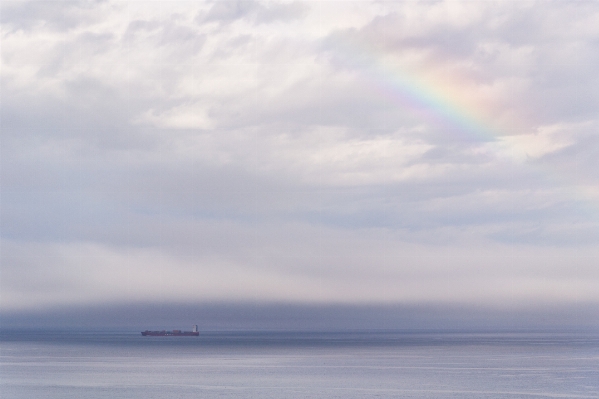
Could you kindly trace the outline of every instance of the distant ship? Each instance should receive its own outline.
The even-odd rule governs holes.
[[[186,331],[176,330],[168,331],[164,330],[160,331],[150,331],[148,330],[141,332],[142,336],[199,336],[198,326],[194,325],[192,331]]]

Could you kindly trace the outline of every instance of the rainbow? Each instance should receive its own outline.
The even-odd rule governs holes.
[[[397,58],[393,60],[393,54],[386,54],[382,51],[376,52],[376,46],[357,40],[338,40],[334,43],[341,62],[367,81],[368,85],[403,108],[410,111],[426,124],[437,126],[460,141],[484,145],[499,158],[508,159],[517,164],[522,165],[523,161],[527,161],[529,148],[515,140],[509,140],[510,136],[535,133],[536,129],[529,127],[534,125],[521,116],[511,115],[509,122],[501,121],[499,105],[489,99],[481,98],[480,93],[476,93],[473,80],[448,73],[439,73],[439,65],[432,66],[421,60],[399,62]],[[523,162],[530,167],[534,169],[541,168],[540,172],[569,193],[572,200],[580,204],[582,202],[587,211],[591,209],[594,216],[599,216],[599,187],[596,182],[574,183],[577,179],[565,174],[563,170],[549,170],[551,165],[535,166],[531,162]]]
[[[370,86],[394,101],[404,109],[408,109],[424,121],[446,128],[465,139],[484,142],[496,141],[502,132],[491,123],[493,116],[488,104],[489,100],[481,99],[465,88],[473,88],[472,82],[456,75],[440,74],[432,67],[421,62],[411,67],[406,66],[407,62],[393,61],[391,55],[372,51],[373,47],[357,41],[348,42],[338,43],[342,60],[345,65],[356,67],[361,77],[368,80]]]

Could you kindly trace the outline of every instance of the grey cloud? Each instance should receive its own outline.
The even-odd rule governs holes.
[[[186,237],[198,237],[206,223],[240,223],[251,227],[256,221],[307,222],[316,226],[327,226],[343,229],[361,229],[377,227],[426,231],[443,226],[461,227],[513,223],[522,223],[523,227],[511,226],[512,231],[522,228],[526,231],[528,223],[550,218],[556,220],[561,212],[566,217],[579,217],[576,209],[563,208],[562,199],[552,197],[551,193],[536,193],[528,188],[538,177],[530,175],[530,183],[520,182],[520,195],[513,192],[516,188],[512,181],[501,181],[502,175],[482,174],[473,188],[472,176],[449,176],[424,183],[406,183],[383,186],[370,185],[360,188],[328,188],[320,186],[292,184],[281,179],[268,178],[235,168],[209,168],[191,164],[177,168],[159,163],[152,166],[137,167],[123,160],[109,168],[103,165],[106,160],[86,161],[74,159],[24,165],[6,163],[3,171],[9,177],[4,179],[7,190],[3,199],[4,234],[13,239],[27,238],[71,240],[84,239],[118,245],[122,241],[141,246],[158,245],[161,239],[173,246],[185,243],[191,248],[196,245]],[[157,234],[149,234],[151,219],[155,219]],[[180,234],[176,233],[184,220],[193,233],[186,228]],[[547,203],[543,209],[537,209],[535,205],[538,200]],[[10,175],[22,178],[11,183]],[[125,229],[123,220],[130,226]]]
[[[599,234],[595,225],[591,223],[587,223],[588,216],[581,212],[578,221],[570,221],[562,225],[545,226],[541,223],[537,223],[527,226],[503,226],[495,232],[488,235],[493,239],[511,245],[530,245],[550,247],[566,247],[577,246],[582,247],[590,245],[595,245],[599,239]]]
[[[268,23],[276,21],[286,22],[303,17],[307,13],[308,7],[306,2],[301,2],[295,1],[288,3],[271,3],[261,9],[256,18],[257,23]]]
[[[558,295],[566,303],[576,291],[596,301],[596,274],[568,272],[572,259],[585,270],[596,263],[597,224],[592,193],[581,199],[582,188],[596,188],[597,169],[597,32],[585,27],[586,14],[597,13],[593,5],[532,4],[530,10],[484,3],[457,22],[431,8],[457,3],[410,3],[417,17],[396,8],[385,15],[351,16],[361,21],[350,27],[344,18],[327,21],[304,3],[215,2],[205,6],[211,11],[122,13],[111,3],[86,3],[90,11],[69,23],[70,6],[51,14],[40,2],[10,8],[3,41],[2,106],[2,219],[4,289],[17,304],[20,292],[40,293],[39,302],[70,303],[80,296],[90,302],[114,295],[115,301],[144,301],[154,289],[175,302],[177,287],[197,300],[256,298],[289,301],[314,301],[319,280],[324,301],[476,301],[481,298],[490,303],[510,297],[510,280],[520,281],[519,298],[529,295],[541,301]],[[491,110],[505,119],[522,119],[517,127],[479,135],[454,121],[435,121],[437,110],[398,101],[391,77],[371,77],[365,63],[406,51],[424,53],[423,65],[441,72],[458,70],[468,88],[497,99]],[[136,274],[138,263],[147,266],[173,284],[164,288],[150,274],[126,295],[119,266]],[[39,268],[60,270],[65,289],[60,293],[60,281],[45,290],[35,275],[29,288],[26,278]],[[580,29],[554,27],[555,15],[564,10]],[[45,18],[66,21],[64,26],[77,26],[77,34],[39,22]],[[340,48],[351,41],[364,43],[373,53],[361,58],[359,49]],[[90,294],[72,284],[70,272],[77,269]],[[50,253],[56,262],[45,265],[29,253]],[[560,294],[541,278],[544,270],[552,276]],[[526,287],[532,279],[543,288],[529,294]],[[310,35],[316,20],[325,35]],[[35,26],[19,37],[16,26]],[[229,23],[243,18],[252,28]],[[41,41],[50,42],[45,48],[27,46]],[[407,30],[407,25],[422,25],[422,29]]]
[[[41,26],[57,31],[64,31],[69,30],[99,19],[98,12],[98,5],[101,5],[102,1],[54,1],[50,2],[28,1],[10,1],[2,3],[1,21],[4,26],[9,26],[13,32],[20,30],[31,30]]]
[[[216,1],[209,10],[206,15],[199,15],[198,21],[218,21],[222,23],[230,23],[236,20],[244,18],[252,18],[257,24],[264,23],[270,23],[276,21],[287,21],[299,18],[305,14],[307,7],[305,3],[298,2],[284,3],[260,3],[255,1],[238,0],[234,1]]]
[[[409,49],[427,50],[431,49],[444,56],[460,57],[469,56],[475,50],[480,38],[471,34],[475,30],[480,31],[480,26],[457,27],[449,25],[436,26],[432,31],[412,32],[406,27],[405,17],[397,13],[391,13],[384,16],[377,17],[370,23],[358,32],[351,32],[355,36],[354,40],[365,40],[369,45],[378,47],[382,50],[394,52]]]
[[[165,59],[172,63],[176,63],[180,60],[196,55],[202,48],[206,40],[206,35],[200,34],[196,31],[188,27],[179,25],[175,21],[165,24],[159,21],[153,20],[137,20],[130,22],[122,38],[123,42],[130,46],[136,46],[139,41],[148,41],[161,50]]]
[[[580,70],[575,66],[570,68],[562,68],[537,76],[532,82],[530,101],[534,102],[536,114],[548,122],[556,123],[565,119],[575,122],[586,121],[596,116],[596,110],[599,105],[599,96],[596,92],[599,88],[599,80],[589,71]]]
[[[243,1],[239,0],[235,1],[215,2],[205,17],[205,19],[209,21],[213,20],[217,21],[230,22],[240,18],[242,18],[254,12],[260,8],[259,3],[252,1]]]
[[[12,103],[2,107],[4,141],[7,146],[20,146],[35,137],[52,142],[70,139],[80,141],[86,146],[90,145],[110,148],[120,141],[127,140],[124,134],[128,129],[127,98],[115,87],[93,78],[81,78],[64,82],[63,86],[68,97],[66,100],[47,95],[34,96],[30,93],[4,86],[4,93],[11,95]],[[33,145],[41,145],[40,141],[33,141]],[[84,139],[90,139],[89,143]]]
[[[599,178],[599,171],[595,167],[595,163],[599,156],[599,127],[594,125],[591,129],[588,136],[581,138],[576,144],[569,146],[563,150],[554,154],[548,155],[544,161],[550,162],[560,157],[560,164],[568,163],[571,168],[576,168],[579,172],[579,176],[595,180]]]

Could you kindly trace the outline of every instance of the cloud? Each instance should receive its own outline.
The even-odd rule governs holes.
[[[133,123],[148,124],[158,128],[193,129],[211,129],[213,124],[208,116],[206,111],[202,110],[202,105],[192,103],[172,108],[158,115],[154,109],[149,110],[143,115],[137,119],[132,121]]]
[[[180,223],[176,226],[165,225],[155,239],[170,249],[122,247],[101,245],[91,243],[29,244],[7,241],[3,247],[3,308],[7,310],[78,305],[154,301],[177,302],[236,301],[254,298],[263,301],[317,303],[442,303],[467,304],[473,301],[489,306],[498,303],[514,306],[524,301],[534,303],[566,303],[596,301],[595,281],[598,277],[594,266],[597,256],[592,249],[545,249],[543,256],[530,247],[489,244],[471,237],[460,237],[470,242],[438,246],[434,253],[425,245],[402,242],[400,234],[374,228],[365,240],[362,233],[317,229],[311,226],[261,224],[258,236],[251,238],[253,228],[229,225],[227,234],[218,226],[211,229],[229,238],[228,244],[196,234],[189,248],[183,241],[182,232],[197,232],[199,226]],[[319,242],[327,246],[325,251],[314,245]]]
[[[156,294],[166,301],[259,300],[301,302],[386,303],[544,301],[597,301],[597,189],[597,127],[599,123],[597,21],[599,10],[594,3],[463,3],[454,1],[426,3],[286,3],[239,2],[163,3],[105,2],[44,4],[38,2],[2,3],[2,177],[3,301],[4,308],[151,300]]]
[[[206,22],[217,21],[223,23],[230,23],[242,18],[251,18],[256,24],[267,23],[271,23],[279,21],[284,22],[295,19],[301,18],[307,10],[306,4],[301,2],[284,2],[278,3],[272,2],[266,3],[262,3],[254,1],[239,1],[213,2],[208,12],[200,18],[198,22]]]

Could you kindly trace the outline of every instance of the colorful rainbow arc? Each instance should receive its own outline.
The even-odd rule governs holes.
[[[502,132],[493,123],[485,110],[473,106],[472,102],[460,101],[459,84],[444,85],[437,80],[429,79],[423,74],[411,73],[396,63],[384,62],[385,54],[377,54],[364,44],[338,41],[336,46],[341,50],[338,54],[345,65],[351,66],[376,89],[387,97],[392,98],[397,104],[418,114],[423,120],[442,127],[456,137],[479,143],[498,142],[502,136]],[[548,171],[549,165],[541,172],[560,186],[572,188],[571,199],[578,203],[595,216],[599,216],[599,186],[593,183],[581,184],[572,184],[573,179],[561,170]],[[520,164],[521,158],[514,154],[526,153],[526,149],[502,143],[506,145],[493,145],[494,150],[501,158],[510,159]]]
[[[338,42],[339,54],[342,59],[343,64],[355,67],[363,78],[367,79],[373,87],[406,109],[410,110],[428,122],[447,128],[463,138],[481,142],[496,141],[500,134],[487,119],[484,110],[480,107],[476,108],[472,101],[459,101],[463,96],[458,83],[449,84],[441,79],[434,79],[430,76],[411,72],[397,63],[385,62],[384,55],[377,54],[364,44],[344,42]]]
[[[479,141],[493,141],[497,138],[490,128],[483,126],[482,122],[457,104],[452,102],[449,97],[435,90],[423,79],[419,79],[413,76],[407,77],[405,73],[397,73],[397,68],[393,68],[384,64],[379,64],[370,68],[369,75],[374,77],[380,90],[384,90],[388,96],[392,97],[397,102],[423,116],[428,121],[440,126],[453,127],[451,130],[458,134],[463,133],[465,137]]]

